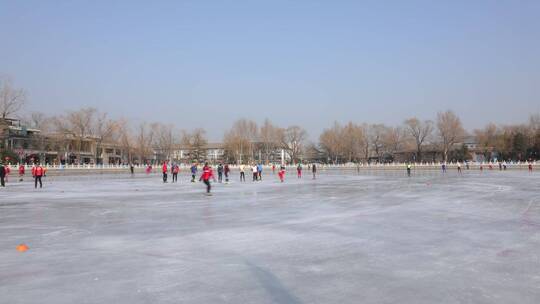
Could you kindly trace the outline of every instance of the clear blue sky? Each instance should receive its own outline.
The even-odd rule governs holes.
[[[334,120],[394,124],[398,124],[411,115],[433,120],[437,111],[451,109],[458,113],[468,128],[480,127],[489,121],[504,123],[526,121],[530,112],[540,112],[540,1],[210,1],[0,1],[0,73],[12,76],[17,86],[27,88],[30,102],[27,109],[53,114],[83,106],[92,106],[108,112],[114,117],[174,123],[180,128],[206,127],[212,140],[218,140],[235,119],[243,117],[261,121],[266,117],[283,126],[298,124],[305,126],[313,139]]]

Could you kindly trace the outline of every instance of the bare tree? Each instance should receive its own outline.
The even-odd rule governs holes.
[[[234,123],[230,130],[225,133],[224,138],[224,143],[226,151],[236,159],[238,163],[242,163],[249,162],[253,157],[254,149],[254,145],[258,137],[258,128],[256,123],[252,121],[244,119],[240,119]]]
[[[166,125],[158,124],[156,129],[155,144],[158,149],[165,160],[172,161],[172,154],[173,148],[176,142],[174,132],[174,125]]]
[[[136,135],[135,139],[137,152],[139,157],[139,161],[143,164],[147,162],[148,158],[153,152],[152,145],[154,141],[154,129],[151,124],[150,126],[145,122],[139,124]]]
[[[196,162],[200,162],[206,160],[206,147],[208,143],[206,136],[206,131],[201,128],[197,128],[191,132],[187,132],[183,131],[181,142],[183,146],[187,147],[189,150],[189,157]]]
[[[405,125],[408,133],[414,140],[416,148],[416,161],[422,161],[422,148],[426,141],[432,133],[434,128],[433,127],[433,122],[428,120],[423,122],[416,118],[410,118],[405,121]]]
[[[391,127],[387,128],[385,133],[383,136],[383,141],[384,148],[389,155],[393,155],[398,151],[402,149],[404,139],[405,135],[404,130],[400,127]]]
[[[344,152],[342,135],[343,131],[343,127],[336,121],[332,127],[333,128],[323,130],[319,138],[319,142],[322,149],[326,153],[328,157],[334,164],[338,163],[340,158],[343,156]]]
[[[437,116],[437,127],[441,141],[443,154],[443,161],[447,162],[448,158],[448,154],[450,150],[454,145],[456,143],[462,140],[465,134],[465,130],[462,126],[460,119],[453,112],[449,110],[445,112],[439,112]]]
[[[126,161],[131,164],[133,163],[133,159],[135,147],[133,135],[128,123],[126,119],[121,119],[116,122],[117,132],[114,132],[112,141],[118,143],[121,147],[122,155],[122,159]]]
[[[0,114],[2,118],[7,118],[12,115],[15,114],[22,108],[26,101],[26,94],[24,90],[15,88],[14,87],[10,78],[4,78],[0,80]]]
[[[102,146],[103,142],[107,141],[111,141],[114,133],[118,131],[118,123],[113,120],[108,118],[106,113],[96,113],[97,117],[93,123],[93,134],[96,140],[96,164],[101,157],[102,159],[103,151]]]
[[[273,152],[278,148],[281,142],[281,138],[283,137],[283,129],[280,128],[272,124],[270,120],[266,119],[263,125],[260,129],[259,136],[262,146],[262,148],[265,158],[266,163],[269,163],[270,157]]]
[[[382,124],[374,124],[370,126],[369,127],[368,139],[370,143],[370,144],[374,151],[376,156],[379,163],[382,161],[382,155],[384,144],[384,135],[387,131],[387,127]]]
[[[307,138],[307,133],[304,129],[299,126],[290,126],[285,130],[282,144],[284,148],[288,153],[293,163],[297,163],[301,158],[302,154],[303,146]]]

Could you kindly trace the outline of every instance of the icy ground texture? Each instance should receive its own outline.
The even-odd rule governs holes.
[[[161,184],[159,176],[130,178],[119,175],[101,175],[48,179],[42,191],[34,191],[28,182],[9,184],[7,189],[0,189],[0,303],[383,303],[540,303],[540,174],[521,171],[509,172],[487,171],[482,174],[475,171],[459,176],[453,171],[444,176],[439,172],[419,173],[411,178],[404,177],[404,172],[354,174],[350,172],[325,172],[318,180],[289,178],[285,184],[278,184],[275,176],[266,175],[263,182],[241,184],[237,182],[215,186],[214,196],[206,197],[201,183],[190,184],[184,174],[179,184]],[[26,243],[31,248],[26,252],[17,252],[16,245]]]

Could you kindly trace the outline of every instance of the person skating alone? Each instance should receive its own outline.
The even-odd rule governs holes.
[[[462,170],[461,165],[458,161],[457,166],[457,170],[459,174],[462,174]]]
[[[285,182],[284,181],[286,169],[284,165],[281,165],[280,169],[278,173],[279,178],[281,183]]]
[[[220,163],[217,168],[218,176],[218,182],[221,183],[222,183],[223,177],[223,172],[224,168],[222,164]]]
[[[0,185],[1,187],[5,187],[5,182],[6,170],[4,165],[1,161],[0,163]]]
[[[245,166],[246,165],[242,164],[239,166],[240,174],[240,180],[241,182],[245,182]]]
[[[45,173],[45,170],[38,162],[34,168],[33,166],[32,172],[35,182],[35,187],[36,189],[39,181],[40,188],[42,188],[42,178]]]
[[[210,190],[211,192],[211,188],[210,179],[213,179],[215,183],[216,181],[216,180],[213,174],[213,170],[212,169],[208,164],[209,163],[205,163],[205,167],[204,165],[203,170],[201,177],[200,176],[200,181],[202,180],[206,186],[207,187],[206,191],[207,195],[211,195]]]
[[[192,178],[191,181],[193,183],[195,183],[196,179],[196,175],[198,170],[197,165],[195,162],[191,167],[190,170]]]
[[[262,164],[258,164],[257,166],[257,170],[258,180],[261,181],[262,181],[262,174],[263,168]]]
[[[168,166],[166,161],[164,161],[163,164],[162,168],[163,178],[163,183],[167,183],[168,175]]]
[[[411,167],[412,167],[410,163],[408,163],[406,168],[407,170],[407,176],[410,177],[411,175]]]
[[[20,164],[18,171],[19,171],[19,181],[22,182],[25,174],[25,168],[24,164]]]
[[[130,163],[130,173],[133,177],[134,173],[134,164],[132,163]]]
[[[180,169],[177,163],[173,164],[171,168],[172,176],[172,182],[175,183],[177,182],[178,178],[178,174],[180,170]]]
[[[229,178],[230,168],[228,164],[225,164],[224,168],[225,182],[228,183],[229,183]]]
[[[312,164],[311,169],[313,177],[313,179],[316,179],[317,169],[316,164]]]
[[[297,169],[297,177],[298,179],[302,178],[302,165],[300,164],[298,164]]]
[[[253,180],[254,182],[258,180],[258,168],[256,164],[253,164],[251,169],[252,169],[253,176]]]

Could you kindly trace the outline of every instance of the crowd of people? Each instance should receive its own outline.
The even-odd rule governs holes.
[[[219,163],[217,166],[217,178],[216,180],[212,166],[206,162],[203,166],[199,180],[206,184],[208,194],[210,194],[211,188],[211,181],[222,183],[230,183],[231,166],[228,164]],[[246,171],[250,171],[252,174],[252,181],[257,182],[262,181],[263,175],[263,165],[259,163],[253,163],[250,165],[241,164],[238,166],[239,178],[239,182],[246,182]],[[166,161],[162,163],[161,171],[163,183],[168,183],[168,175],[171,174],[173,183],[178,182],[178,174],[180,170],[179,164],[175,163],[170,164]],[[199,171],[197,163],[193,163],[188,171],[191,173],[191,182],[195,183],[197,179],[197,175]],[[286,167],[281,165],[278,171],[278,175],[280,182],[284,182],[285,180]],[[309,164],[308,168],[312,173],[313,179],[316,179],[317,167],[315,164]],[[297,168],[297,178],[302,178],[302,164],[298,164]],[[149,164],[144,171],[148,174],[151,174],[153,168]],[[271,164],[272,173],[276,174],[276,164]],[[130,166],[131,174],[134,174],[133,166]]]

